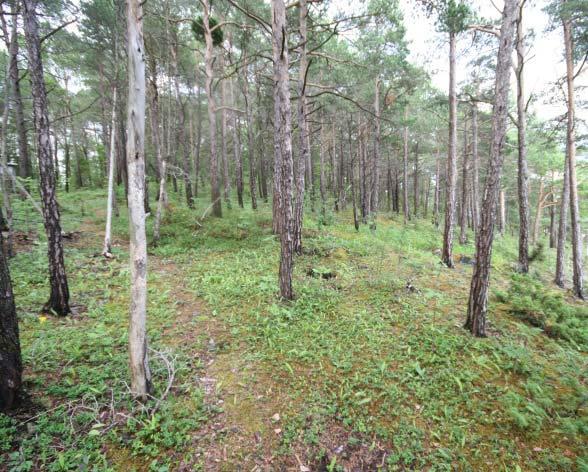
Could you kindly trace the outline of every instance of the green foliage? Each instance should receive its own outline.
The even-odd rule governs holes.
[[[213,46],[218,46],[223,43],[224,35],[222,29],[218,25],[218,20],[211,16],[209,18],[209,27],[212,31],[211,33],[213,41]],[[205,30],[202,16],[198,16],[191,24],[192,31],[197,41],[204,42],[205,40]]]
[[[588,350],[588,309],[585,305],[568,303],[561,292],[547,289],[542,281],[529,275],[515,274],[512,278],[510,287],[506,293],[500,292],[498,294],[500,301],[508,303],[510,312],[519,319],[535,327],[541,328],[548,336],[569,341],[584,351]]]

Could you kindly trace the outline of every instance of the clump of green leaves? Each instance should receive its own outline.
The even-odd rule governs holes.
[[[211,16],[209,19],[209,28],[210,28],[214,46],[217,46],[223,43],[224,35],[222,30],[219,26],[218,20]],[[205,40],[205,30],[202,16],[198,16],[192,23],[191,27],[194,35],[197,41],[204,42]]]
[[[519,319],[535,327],[541,328],[547,335],[553,338],[568,340],[584,350],[588,350],[588,308],[567,303],[561,292],[548,290],[543,282],[531,276],[522,274],[513,274],[510,289],[505,293],[501,292],[497,294],[500,301],[510,304],[510,312]]]

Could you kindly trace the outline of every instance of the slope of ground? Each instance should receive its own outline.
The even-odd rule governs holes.
[[[489,339],[472,339],[461,327],[464,319],[471,265],[460,262],[453,271],[442,267],[436,254],[441,236],[425,219],[406,225],[383,214],[375,232],[364,227],[356,234],[347,214],[337,215],[327,227],[308,215],[305,232],[305,254],[296,260],[294,303],[281,303],[276,297],[279,245],[271,233],[269,205],[257,211],[230,209],[222,220],[199,220],[200,213],[176,208],[164,223],[160,246],[150,249],[149,332],[155,383],[154,401],[142,408],[128,398],[126,340],[128,285],[125,217],[115,221],[115,260],[94,257],[101,246],[104,195],[100,192],[79,192],[62,198],[65,231],[81,231],[67,242],[66,254],[76,315],[63,319],[37,315],[47,293],[45,245],[42,238],[18,253],[11,265],[19,311],[29,402],[14,418],[0,417],[0,466],[10,470],[208,470],[212,471],[337,470],[588,470],[587,347],[575,338],[554,339],[511,313],[516,299],[507,295],[517,251],[510,235],[496,241],[492,287],[501,293],[491,303]],[[544,280],[547,292],[552,253],[534,265],[533,280]],[[472,257],[472,244],[456,247],[456,254]],[[585,314],[586,306],[570,305],[562,297],[561,304]],[[34,220],[21,230],[43,232]],[[197,208],[208,206],[203,198]]]

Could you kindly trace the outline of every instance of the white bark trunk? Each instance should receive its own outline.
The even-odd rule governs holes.
[[[131,295],[129,337],[129,346],[131,377],[131,390],[133,395],[142,400],[146,399],[150,389],[151,376],[148,363],[146,327],[147,291],[147,247],[146,243],[144,197],[145,187],[145,168],[144,149],[145,127],[145,65],[142,27],[143,9],[139,0],[128,0],[127,7],[128,59],[128,76],[129,84],[127,118],[127,134],[128,200],[130,248]]]

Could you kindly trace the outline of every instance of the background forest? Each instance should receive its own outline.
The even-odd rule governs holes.
[[[0,99],[1,106],[0,161],[2,247],[0,273],[0,470],[313,471],[440,470],[588,471],[588,312],[584,275],[588,238],[588,139],[585,84],[588,53],[588,3],[584,0],[505,0],[497,3],[445,0],[366,0],[350,6],[335,0],[146,0],[5,0],[1,4]],[[561,51],[541,91],[527,68],[543,54],[536,46],[548,32],[560,41]],[[406,28],[421,21],[436,47],[417,61]],[[438,88],[440,72],[431,65],[441,60],[447,65],[446,88]],[[548,19],[548,30],[533,28],[538,13]]]

